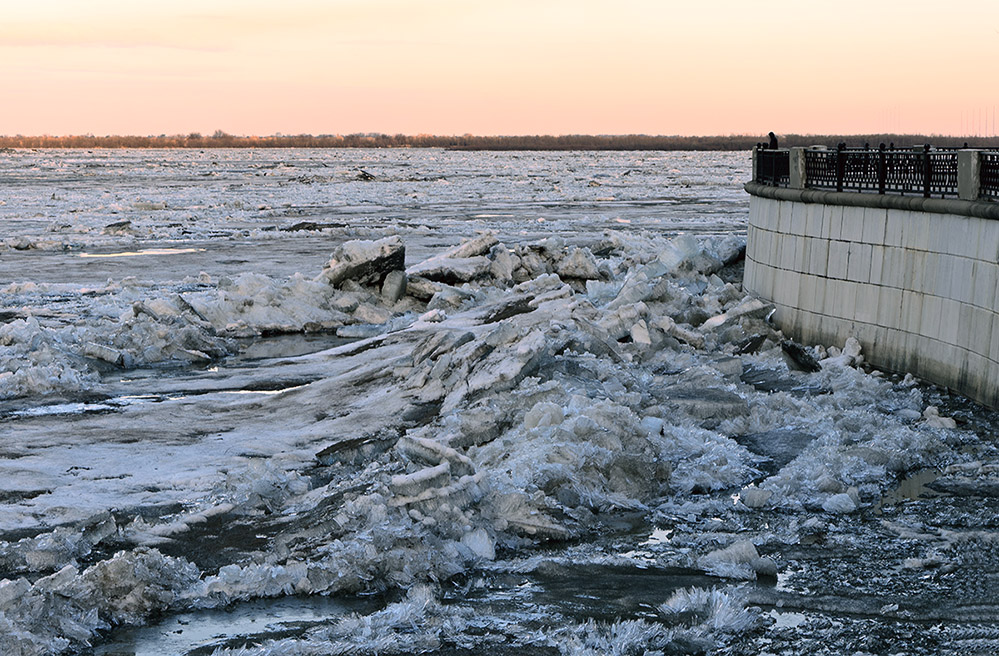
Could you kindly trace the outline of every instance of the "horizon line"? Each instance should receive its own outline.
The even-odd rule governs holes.
[[[357,133],[349,135],[310,135],[234,136],[219,130],[207,137],[197,132],[175,135],[143,136],[115,135],[102,136],[84,135],[56,136],[0,136],[0,152],[14,152],[18,150],[118,150],[129,149],[144,150],[299,149],[331,150],[344,149],[436,149],[455,151],[567,151],[697,152],[714,151],[746,151],[769,144],[769,138],[755,135],[707,135],[703,136],[657,135],[588,135],[458,136]],[[873,144],[904,148],[928,145],[949,148],[973,147],[993,150],[999,148],[999,137],[958,136],[886,133],[849,135],[780,135],[779,144],[785,148],[819,146],[833,149],[843,143],[869,147]]]
[[[532,133],[510,134],[436,133],[362,132],[340,133],[289,133],[277,132],[270,134],[236,134],[217,129],[213,134],[204,134],[198,131],[152,134],[127,134],[118,133],[96,134],[90,133],[44,134],[1,134],[0,139],[193,139],[211,140],[216,139],[289,139],[302,138],[325,139],[350,138],[457,139],[554,139],[577,138],[608,139],[638,138],[661,139],[739,139],[765,137],[766,134],[742,133],[688,134],[643,133],[633,132],[611,133]],[[776,134],[785,138],[875,137],[926,137],[956,139],[964,138],[993,139],[998,135],[987,135],[911,132],[790,132]]]

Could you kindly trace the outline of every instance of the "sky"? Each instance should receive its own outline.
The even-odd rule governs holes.
[[[210,134],[217,130],[239,135],[384,133],[417,135],[632,134],[682,135],[875,133],[996,134],[999,91],[994,72],[999,61],[999,0],[769,0],[337,0],[87,0],[0,0],[0,135]]]

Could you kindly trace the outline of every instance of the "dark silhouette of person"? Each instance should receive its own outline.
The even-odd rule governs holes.
[[[770,131],[768,135],[769,139],[769,149],[778,149],[778,140],[774,132]]]

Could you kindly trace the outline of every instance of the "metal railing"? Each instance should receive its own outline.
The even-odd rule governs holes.
[[[934,148],[928,145],[907,149],[888,148],[883,143],[876,149],[868,147],[850,147],[840,144],[835,150],[819,147],[803,149],[803,188],[833,189],[840,191],[886,194],[913,194],[928,197],[953,198],[959,196],[958,179],[958,148]],[[771,186],[790,186],[790,153],[786,150],[757,149],[756,182]],[[980,149],[980,192],[983,197],[999,199],[999,151]]]
[[[839,191],[847,191],[908,194],[921,194],[926,197],[938,195],[942,197],[958,196],[957,173],[957,151],[932,151],[928,145],[919,151],[890,150],[886,148],[872,149],[853,149],[840,146],[835,150],[804,150],[807,187],[833,188]]]
[[[979,184],[979,192],[981,196],[988,197],[999,200],[999,152],[983,152],[980,157]]]
[[[785,150],[774,150],[762,149],[757,151],[757,182],[771,186],[789,186],[789,152]]]

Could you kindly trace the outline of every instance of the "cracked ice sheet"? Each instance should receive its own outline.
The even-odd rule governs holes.
[[[128,406],[116,412],[65,416],[26,417],[10,422],[17,426],[3,446],[7,458],[0,460],[0,478],[6,491],[43,492],[0,513],[0,531],[78,521],[106,508],[137,508],[189,502],[201,498],[217,486],[221,474],[245,468],[251,459],[271,458],[287,469],[302,468],[313,460],[342,420],[316,421],[318,413],[348,416],[362,426],[377,428],[394,423],[405,400],[391,390],[379,389],[375,399],[369,386],[354,387],[352,381],[380,372],[385,363],[406,353],[404,343],[383,344],[376,352],[343,357],[335,350],[306,357],[263,362],[251,371],[239,371],[235,382],[248,388],[281,376],[322,380],[284,392],[207,393]]]

